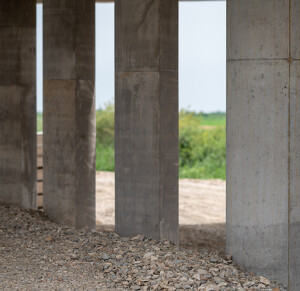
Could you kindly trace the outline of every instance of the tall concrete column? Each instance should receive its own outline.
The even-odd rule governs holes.
[[[79,227],[93,228],[95,224],[95,111],[94,106],[95,44],[95,0],[64,1],[58,0],[44,0],[44,117],[44,138],[43,142],[44,152],[44,210],[51,220]]]
[[[36,0],[11,0],[9,1],[0,1],[0,200],[9,203],[15,203],[27,208],[36,208],[36,90],[35,86],[36,80],[36,52]]]
[[[281,0],[227,0],[227,170],[227,251],[237,263],[256,273],[279,281],[289,286],[289,290],[298,290],[300,286],[300,168],[300,119],[299,115],[300,49],[299,29],[300,25],[300,3],[296,0],[289,1]]]
[[[115,122],[116,196],[116,232],[123,236],[133,236],[137,234],[142,234],[157,239],[168,239],[178,244],[178,0],[115,0],[115,6],[116,56]]]

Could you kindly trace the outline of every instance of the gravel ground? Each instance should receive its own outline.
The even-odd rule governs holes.
[[[223,259],[215,254],[197,250],[179,249],[167,241],[158,241],[146,239],[142,234],[132,239],[122,238],[113,233],[107,233],[77,230],[50,222],[42,213],[23,210],[17,207],[0,204],[0,290],[134,290],[181,290],[185,289],[208,290],[286,290],[270,282],[265,278],[246,273],[238,269],[229,258]]]
[[[226,210],[226,182],[221,180],[179,179],[179,226],[180,246],[189,249],[206,249],[210,251],[217,251],[221,256],[225,255],[225,232]],[[96,210],[97,230],[102,231],[114,232],[115,212],[115,176],[114,172],[97,171],[96,174]]]

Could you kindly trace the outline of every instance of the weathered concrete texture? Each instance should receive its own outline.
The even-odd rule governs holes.
[[[13,1],[0,1],[0,116],[0,199],[8,203],[15,203],[27,208],[36,208],[36,99],[35,78],[36,56],[35,52],[36,44],[35,34],[36,20],[36,4],[34,0],[11,0]]]
[[[283,0],[228,0],[227,3],[227,60],[242,59],[278,59],[287,58],[289,51],[289,1]]]
[[[115,2],[116,52],[116,80],[115,119],[116,197],[116,232],[123,236],[131,236],[142,233],[156,239],[169,239],[178,244],[178,4],[178,0],[153,1],[119,0]]]
[[[291,65],[291,77],[290,84],[291,88],[290,105],[290,178],[290,199],[289,208],[290,212],[289,223],[289,260],[290,290],[298,290],[300,285],[300,208],[300,118],[299,114],[300,102],[300,90],[299,86],[300,82],[300,61],[295,61],[295,59]]]
[[[300,60],[300,27],[299,23],[300,7],[300,2],[296,0],[290,0],[291,6],[291,12],[290,10],[291,18],[291,28],[290,32],[291,42],[291,54],[292,60]]]
[[[52,220],[81,228],[82,227],[95,228],[95,118],[94,93],[95,55],[95,4],[93,0],[64,1],[56,0],[44,0],[44,7],[44,210]]]
[[[228,91],[227,106],[227,225],[227,252],[231,254],[236,262],[258,273],[274,279],[279,279],[283,282],[287,283],[288,255],[288,113],[289,108],[288,91],[288,63],[284,61],[238,61],[227,64]]]
[[[300,118],[299,114],[300,102],[299,100],[300,96],[300,34],[300,27],[299,23],[300,11],[300,4],[298,0],[293,0],[291,3],[291,55],[290,76],[290,194],[290,201],[289,206],[290,214],[289,218],[290,222],[289,227],[289,272],[290,282],[289,280],[290,290],[298,290],[300,285],[300,204],[300,127]]]
[[[298,101],[299,65],[296,60],[299,46],[299,37],[295,32],[299,27],[299,4],[295,1],[273,0],[227,0],[227,7],[227,173],[227,252],[233,255],[234,260],[247,269],[288,285],[290,290],[298,290],[300,285],[299,277],[300,269],[299,257],[300,245],[300,210],[298,204],[300,198],[299,169],[300,135],[297,130],[298,126],[297,105]]]

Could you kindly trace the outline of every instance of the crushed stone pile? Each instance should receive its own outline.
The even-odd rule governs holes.
[[[48,220],[42,213],[21,209],[15,206],[0,204],[0,290],[270,290],[277,291],[286,289],[265,278],[244,272],[235,266],[229,257],[221,258],[217,254],[204,251],[196,251],[178,248],[168,241],[159,241],[147,239],[142,235],[129,239],[120,237],[113,233],[79,230],[56,224]]]

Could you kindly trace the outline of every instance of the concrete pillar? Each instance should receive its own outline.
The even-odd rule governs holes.
[[[11,0],[9,1],[0,1],[0,200],[9,203],[14,203],[27,208],[36,208],[36,90],[35,86],[36,80],[35,68],[36,60],[36,0]]]
[[[78,227],[86,227],[91,228],[95,227],[95,111],[94,106],[95,44],[95,0],[64,1],[58,0],[44,0],[44,117],[44,212],[54,221]]]
[[[300,59],[300,40],[299,36],[300,14],[300,3],[296,0],[289,1],[281,0],[227,0],[227,165],[227,252],[233,255],[234,261],[252,271],[288,285],[290,290],[298,290],[300,286],[300,131],[299,103]]]
[[[142,234],[157,239],[168,239],[178,244],[178,0],[115,0],[116,62],[115,118],[116,200],[116,232],[123,236],[133,236],[137,234]]]

